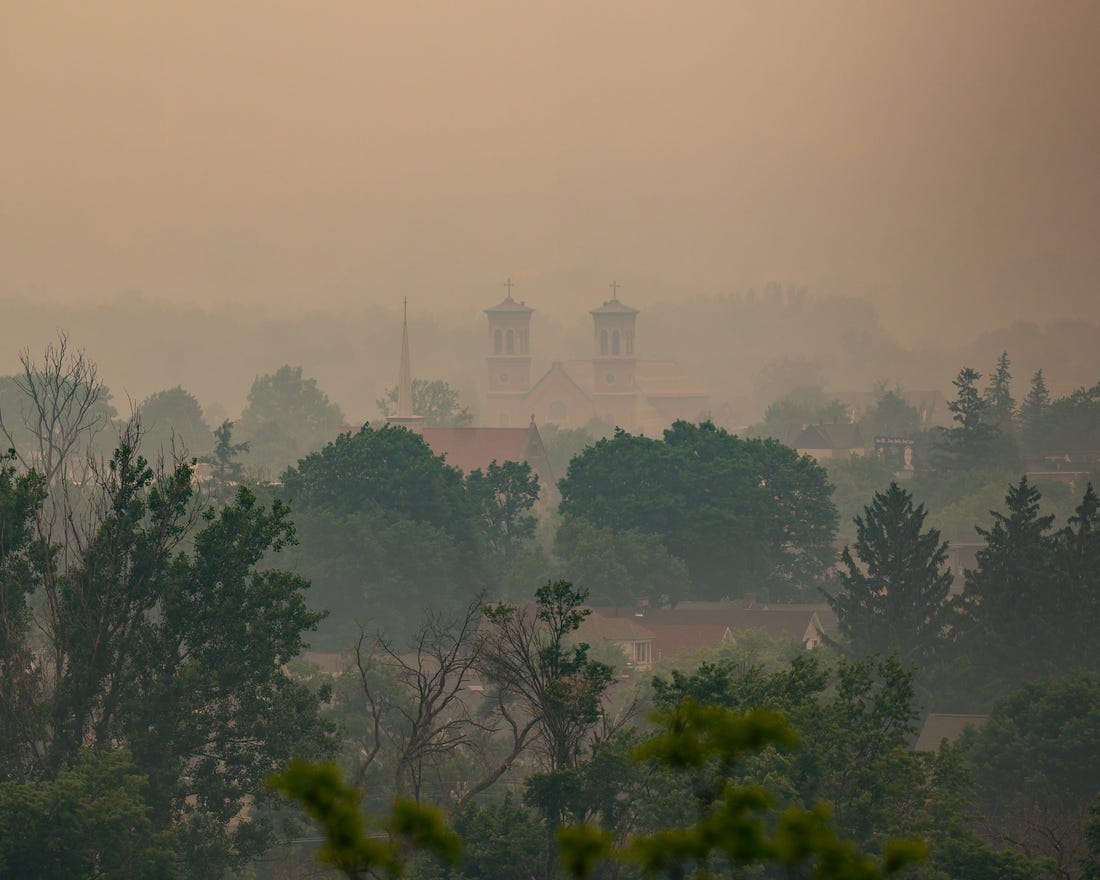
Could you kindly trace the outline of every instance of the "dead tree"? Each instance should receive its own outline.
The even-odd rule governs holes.
[[[470,711],[468,686],[472,683],[482,644],[476,634],[481,617],[482,596],[478,596],[456,615],[430,612],[415,634],[410,652],[402,653],[379,634],[369,646],[365,634],[361,634],[356,649],[355,661],[370,720],[368,733],[360,751],[360,782],[385,743],[394,751],[394,787],[396,796],[420,798],[425,766],[455,750],[471,747],[476,733],[488,730]],[[390,695],[377,682],[376,671],[385,670],[401,691]]]
[[[0,435],[16,453],[21,464],[28,470],[33,468],[44,475],[47,486],[54,486],[68,478],[83,479],[86,453],[96,435],[106,424],[110,416],[108,389],[99,377],[97,367],[84,351],[71,349],[67,334],[60,332],[56,342],[48,343],[40,363],[34,361],[28,349],[20,353],[22,372],[14,380],[21,397],[17,413],[0,409]],[[17,443],[17,432],[22,427],[27,439]],[[73,464],[79,455],[80,465]]]

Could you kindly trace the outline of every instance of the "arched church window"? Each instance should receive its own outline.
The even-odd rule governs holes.
[[[510,354],[514,353],[515,347],[515,334],[513,330],[509,329],[506,334],[506,353]]]
[[[502,352],[503,344],[503,335],[501,330],[497,329],[494,334],[494,353],[499,354]]]
[[[616,329],[612,335],[612,355],[620,355],[621,341],[620,332]]]
[[[634,351],[634,337],[632,332],[627,331],[625,335],[626,347],[626,355],[633,355]]]
[[[548,421],[556,423],[564,422],[566,420],[567,410],[565,403],[559,400],[555,400],[550,403],[548,409]]]
[[[608,355],[608,334],[606,330],[602,330],[600,336],[600,355]]]

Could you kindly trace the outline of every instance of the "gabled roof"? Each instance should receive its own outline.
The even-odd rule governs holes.
[[[610,608],[595,609],[601,614],[610,617],[623,617],[629,615],[653,632],[657,643],[661,643],[663,631],[673,632],[670,628],[690,628],[698,630],[705,644],[717,644],[718,639],[712,640],[712,632],[729,630],[735,637],[739,631],[760,630],[773,639],[803,642],[812,627],[819,632],[823,629],[814,609],[801,608],[745,608],[736,606],[702,608],[647,609],[642,617],[634,617],[633,610]]]
[[[976,728],[981,727],[988,719],[988,715],[970,714],[955,714],[933,713],[927,716],[914,747],[916,751],[929,752],[938,750],[942,741],[954,742],[963,732],[967,727],[972,726]]]
[[[707,648],[714,648],[733,637],[729,627],[719,624],[712,625],[664,625],[653,628],[652,656],[655,661],[672,658],[682,654],[695,652]]]
[[[434,454],[445,456],[446,463],[468,474],[475,469],[486,470],[492,461],[502,464],[506,461],[522,462],[526,460],[531,426],[520,428],[432,427],[421,428],[419,432]]]
[[[583,641],[590,642],[597,640],[606,640],[618,642],[629,642],[652,641],[655,635],[637,619],[628,617],[607,617],[595,612],[586,617],[577,631],[577,637]]]

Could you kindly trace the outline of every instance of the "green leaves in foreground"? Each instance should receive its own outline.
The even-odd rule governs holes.
[[[315,764],[303,761],[292,761],[284,772],[269,779],[270,786],[292,800],[299,801],[310,816],[321,824],[327,842],[318,851],[318,860],[341,870],[352,879],[374,872],[396,877],[402,874],[403,854],[409,848],[431,852],[450,864],[458,860],[462,846],[460,838],[446,827],[441,812],[403,799],[395,804],[389,818],[372,821],[369,833],[366,819],[359,806],[361,791],[343,783],[339,768],[332,762]]]
[[[723,864],[775,863],[807,867],[814,877],[830,880],[877,880],[925,857],[925,845],[915,841],[890,841],[880,861],[862,854],[854,843],[840,839],[831,825],[828,807],[820,804],[809,810],[790,808],[776,815],[772,794],[757,785],[739,785],[725,775],[742,757],[766,747],[791,748],[796,738],[784,715],[761,709],[742,714],[685,700],[672,710],[653,716],[664,730],[635,750],[636,760],[651,761],[672,771],[698,771],[713,768],[715,797],[699,798],[695,824],[636,837],[620,849],[613,849],[608,836],[595,828],[567,827],[559,833],[562,864],[575,877],[588,878],[599,861],[610,858],[642,867],[648,874],[708,877],[707,869]]]
[[[765,748],[792,748],[796,734],[784,715],[760,708],[743,714],[686,700],[671,710],[653,715],[661,730],[634,752],[634,760],[651,762],[661,770],[705,775],[708,784],[695,788],[697,813],[694,823],[638,836],[615,848],[611,833],[590,825],[563,827],[558,834],[561,867],[575,878],[589,878],[601,862],[612,860],[640,867],[650,876],[707,878],[731,865],[776,864],[798,869],[819,880],[878,880],[926,858],[925,844],[912,840],[891,840],[879,858],[864,855],[853,843],[837,836],[826,805],[777,811],[772,795],[761,786],[737,783],[730,775],[741,758]],[[296,762],[270,784],[302,805],[323,827],[327,841],[317,858],[355,878],[371,871],[398,877],[408,848],[426,850],[453,864],[458,857],[462,842],[444,823],[438,811],[400,800],[389,818],[373,823],[378,836],[368,835],[359,805],[360,792],[342,783],[337,765]]]

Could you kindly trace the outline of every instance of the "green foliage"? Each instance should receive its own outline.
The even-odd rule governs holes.
[[[234,443],[232,435],[234,424],[231,420],[225,420],[213,431],[214,445],[213,451],[201,459],[212,465],[214,479],[223,488],[235,485],[244,479],[245,468],[238,458],[249,451],[250,446],[248,442]]]
[[[594,444],[599,439],[609,436],[613,431],[613,426],[594,420],[582,428],[563,428],[553,424],[540,425],[539,431],[550,465],[552,473],[556,475],[565,474],[572,459]]]
[[[1010,488],[1005,500],[1006,512],[993,511],[994,522],[990,529],[978,529],[986,545],[977,553],[977,568],[966,572],[964,596],[969,625],[966,635],[966,647],[986,681],[997,681],[994,693],[1007,692],[1040,670],[1047,669],[1051,649],[1058,639],[1057,622],[1050,614],[1051,565],[1055,539],[1052,529],[1053,515],[1040,515],[1040,492],[1024,478]]]
[[[590,876],[598,861],[608,857],[636,865],[648,873],[673,877],[708,876],[722,865],[782,864],[792,869],[803,865],[821,878],[876,878],[891,874],[924,857],[924,846],[916,841],[892,841],[886,846],[880,863],[860,853],[856,845],[840,838],[830,825],[828,809],[819,805],[806,810],[791,806],[776,815],[774,798],[760,785],[741,783],[729,775],[735,766],[763,748],[792,748],[796,735],[783,715],[761,708],[741,715],[719,707],[698,705],[687,699],[674,708],[654,717],[661,731],[636,750],[635,757],[677,773],[712,768],[709,789],[696,795],[696,814],[690,823],[634,836],[624,847],[613,847],[609,837],[594,829],[565,828],[559,836],[563,862],[577,878]]]
[[[685,562],[697,597],[716,598],[752,591],[778,596],[796,595],[825,578],[833,557],[832,540],[837,526],[825,472],[809,459],[772,440],[742,440],[707,422],[697,426],[678,421],[665,433],[663,442],[618,431],[613,438],[602,440],[573,460],[561,485],[563,520],[582,520],[619,531],[632,530],[661,537],[667,552]]]
[[[1100,792],[1096,800],[1090,808],[1087,820],[1084,827],[1085,839],[1088,849],[1088,854],[1082,861],[1082,868],[1084,880],[1097,880],[1100,876]]]
[[[922,428],[920,415],[917,409],[906,402],[898,390],[883,390],[874,406],[869,409],[861,420],[862,433],[867,441],[871,442],[875,436],[914,437]]]
[[[248,464],[272,479],[300,458],[332,440],[344,424],[343,412],[318,387],[315,379],[303,377],[303,367],[284,365],[274,373],[258,377],[253,383],[247,398],[248,402],[239,422],[240,433],[249,444]]]
[[[130,877],[163,880],[180,876],[173,830],[155,830],[145,798],[146,780],[135,768],[126,750],[98,752],[81,751],[70,768],[63,769],[54,779],[40,784],[13,782],[0,782],[0,874],[7,877],[39,878],[43,880],[125,880]]]
[[[886,489],[896,478],[897,464],[886,456],[877,454],[867,454],[827,460],[822,463],[826,469],[830,483],[834,486],[833,499],[838,513],[840,538],[850,542],[855,539],[854,518],[863,511],[867,499],[875,493]]]
[[[500,802],[483,805],[472,805],[454,817],[454,828],[464,841],[463,855],[456,866],[457,878],[501,878],[542,876],[551,855],[546,831],[541,820],[518,804],[509,792]]]
[[[668,680],[658,676],[653,682],[657,706],[666,711],[686,699],[741,712],[764,708],[782,711],[798,735],[802,747],[792,753],[769,750],[745,762],[744,779],[768,779],[770,788],[788,804],[808,808],[820,802],[828,806],[839,830],[867,846],[878,847],[887,835],[922,830],[912,804],[933,795],[935,789],[925,777],[918,757],[907,749],[915,718],[912,674],[892,658],[884,661],[873,658],[827,666],[816,656],[801,655],[787,666],[770,672],[757,665],[743,666],[733,659],[704,665],[689,675],[674,670]]]
[[[690,578],[685,563],[668,552],[659,537],[631,529],[621,530],[601,526],[584,519],[568,518],[562,524],[555,535],[555,552],[560,560],[562,574],[568,580],[582,584],[591,592],[595,605],[630,605],[640,598],[647,598],[655,605],[664,605],[683,597],[690,592]]]
[[[979,809],[981,832],[993,843],[1011,848],[1029,857],[1044,856],[1054,860],[1061,876],[1071,876],[1087,853],[1084,827],[1100,786],[1100,752],[1095,748],[1100,739],[1100,676],[1076,672],[1061,679],[1034,681],[996,703],[984,727],[967,733],[962,740],[971,760],[976,785],[975,804]]]
[[[612,678],[612,667],[589,658],[587,643],[569,641],[590,611],[583,607],[588,593],[565,581],[549,582],[536,591],[534,608],[499,604],[484,608],[486,627],[481,666],[484,675],[510,699],[519,704],[534,724],[546,766],[551,770],[575,767],[591,730],[602,715],[604,698]]]
[[[1044,422],[1050,402],[1050,395],[1041,368],[1033,375],[1028,393],[1019,409],[1019,430],[1022,449],[1029,454],[1034,454],[1042,450],[1045,442],[1044,433]]]
[[[977,384],[983,374],[969,367],[963,367],[953,381],[957,394],[956,398],[947,404],[957,427],[937,430],[932,456],[934,466],[939,470],[951,473],[1015,464],[1017,456],[1014,440],[1010,431],[1011,411],[992,412],[990,401],[978,391]],[[999,406],[1004,410],[1013,401],[1005,388],[996,392]]]
[[[1036,428],[1037,437],[1035,441],[1039,451],[1054,453],[1077,452],[1093,452],[1100,448],[1100,382],[1089,388],[1080,388],[1069,395],[1055,400],[1049,404]]]
[[[1011,392],[1011,381],[1010,362],[1007,352],[1002,352],[984,394],[984,398],[991,421],[1003,432],[1011,432],[1016,414],[1016,404]]]
[[[204,419],[201,407],[196,397],[179,386],[153,394],[140,404],[137,412],[143,433],[142,446],[148,457],[163,456],[169,460],[186,452],[188,456],[206,454],[214,446],[214,436]]]
[[[321,825],[325,840],[317,855],[319,861],[336,868],[350,878],[372,876],[379,873],[392,877],[401,876],[404,859],[410,850],[426,850],[449,863],[456,863],[461,853],[462,842],[445,824],[441,813],[435,809],[408,801],[396,801],[388,817],[368,821],[359,808],[361,793],[343,782],[338,766],[334,763],[312,764],[302,761],[292,761],[282,773],[271,777],[269,785],[288,798],[300,802],[308,814]],[[389,835],[389,839],[378,839],[368,832],[368,827]]]
[[[122,444],[92,498],[90,526],[61,549],[32,545],[21,570],[31,570],[41,612],[34,620],[13,603],[0,608],[6,639],[0,664],[7,678],[0,699],[5,726],[2,767],[7,778],[57,781],[88,746],[102,752],[128,748],[154,833],[174,832],[182,863],[192,871],[200,860],[218,873],[264,849],[273,835],[264,797],[263,777],[295,754],[323,753],[330,731],[317,715],[322,698],[288,676],[284,665],[304,647],[302,633],[316,626],[319,616],[306,610],[302,594],[308,583],[277,569],[256,570],[261,557],[294,539],[286,508],[278,503],[266,510],[244,489],[220,511],[206,510],[196,529],[189,466],[157,475],[129,444]],[[32,632],[40,628],[51,646],[46,662],[26,663]],[[0,573],[4,593],[20,589],[7,566]],[[0,493],[8,495],[9,483],[0,479]]]
[[[468,480],[433,453],[420,435],[401,427],[385,426],[378,430],[367,426],[357,433],[342,435],[285,472],[282,497],[293,505],[302,541],[298,562],[316,584],[315,602],[353,620],[371,619],[386,626],[396,636],[410,630],[410,610],[431,605],[442,608],[462,605],[485,586],[495,557],[515,554],[533,531],[528,512],[538,485],[526,465],[505,464]]]
[[[853,549],[846,546],[842,554],[843,569],[837,573],[837,589],[825,595],[838,617],[840,631],[849,651],[859,656],[897,652],[905,664],[929,665],[942,649],[954,618],[954,605],[949,597],[953,576],[946,568],[947,547],[935,529],[922,531],[926,515],[923,505],[914,506],[911,494],[893,483],[883,492],[876,493],[863,515],[856,518],[857,538]]]
[[[847,407],[838,400],[829,400],[821,387],[803,386],[796,388],[786,395],[770,404],[765,413],[764,422],[752,429],[750,433],[756,436],[773,438],[782,442],[792,443],[800,431],[809,424],[847,424],[852,422]]]
[[[468,426],[474,418],[467,407],[462,406],[459,393],[443,380],[429,380],[414,378],[412,382],[412,408],[415,415],[422,417],[426,426],[435,427]],[[396,414],[399,389],[395,386],[386,390],[385,396],[376,402],[384,418]]]
[[[536,518],[531,512],[537,502],[540,490],[538,476],[533,473],[528,463],[507,461],[499,465],[494,459],[484,473],[478,468],[466,477],[467,490],[476,506],[490,551],[505,565],[511,564],[519,550],[535,536]]]
[[[356,433],[342,434],[300,460],[284,474],[285,497],[299,510],[322,509],[342,514],[377,511],[443,528],[453,528],[457,522],[467,529],[472,510],[464,490],[461,472],[447,465],[433,453],[420,435],[405,428],[386,425],[378,430],[366,425]]]
[[[994,521],[991,529],[978,529],[986,544],[977,554],[978,568],[967,572],[964,597],[968,621],[962,646],[987,698],[1006,693],[1032,677],[1058,675],[1077,667],[1100,672],[1100,653],[1095,636],[1100,618],[1100,501],[1090,485],[1064,528],[1053,530],[1054,515],[1041,513],[1039,491],[1025,478],[1011,487],[1005,500],[1006,512],[992,511]]]

